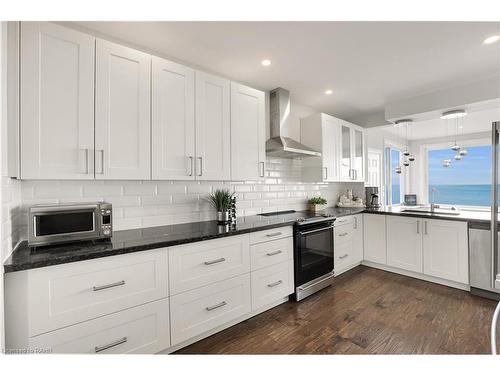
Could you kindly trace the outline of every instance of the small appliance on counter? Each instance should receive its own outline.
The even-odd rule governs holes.
[[[415,194],[405,194],[404,197],[404,202],[405,206],[416,206],[417,204],[417,195]]]
[[[375,186],[373,187],[365,187],[366,207],[369,208],[380,208],[379,188]]]
[[[76,203],[45,205],[37,205],[29,208],[28,217],[28,245],[32,247],[47,246],[62,243],[86,240],[110,239],[112,236],[112,204],[104,202],[97,202],[95,203]]]

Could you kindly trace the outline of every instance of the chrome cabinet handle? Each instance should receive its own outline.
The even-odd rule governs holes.
[[[114,342],[101,346],[96,346],[94,349],[96,354],[97,353],[106,350],[119,345],[127,342],[128,341],[127,337],[124,337]]]
[[[212,311],[213,310],[224,306],[228,304],[227,303],[226,301],[223,301],[215,305],[208,307],[204,308],[208,311]]]
[[[282,235],[282,232],[274,232],[276,233],[266,234],[266,237],[273,237],[277,236]]]
[[[421,221],[417,220],[417,234],[420,234],[420,222]]]
[[[193,156],[188,156],[188,165],[189,169],[187,174],[189,175],[187,176],[193,176]]]
[[[324,180],[327,180],[328,178],[328,167],[324,167],[324,173],[325,171],[324,176]]]
[[[427,221],[424,221],[424,234],[427,235],[428,235],[427,225]]]
[[[358,218],[356,217],[354,217],[354,229],[357,229],[358,227]]]
[[[197,157],[197,160],[199,160],[199,167],[197,176],[202,176],[203,172],[203,164],[202,157]]]
[[[349,254],[345,254],[341,256],[339,256],[339,259],[343,259],[349,256],[347,255]]]
[[[217,259],[209,261],[205,261],[204,264],[206,265],[210,265],[218,263],[224,262],[226,259],[222,257],[222,258]]]
[[[100,149],[95,151],[101,153],[101,162],[100,171],[95,173],[102,174],[104,174],[104,149]]]
[[[270,284],[267,284],[268,287],[274,287],[279,285],[283,283],[283,281],[281,280],[279,280],[275,282]]]
[[[125,285],[125,282],[126,281],[122,280],[114,283],[98,286],[93,286],[93,291],[98,291],[115,287]]]
[[[89,148],[86,148],[82,150],[85,152],[85,172],[82,173],[87,174],[89,174],[90,169],[89,168],[90,162],[89,160],[90,152]]]
[[[282,251],[280,250],[278,250],[273,252],[267,253],[265,254],[268,256],[272,256],[277,255],[282,253]]]
[[[259,176],[261,177],[265,177],[265,166],[264,162],[259,162],[260,166],[260,171]]]
[[[342,237],[348,235],[348,232],[343,232],[345,233],[341,233],[337,236]]]

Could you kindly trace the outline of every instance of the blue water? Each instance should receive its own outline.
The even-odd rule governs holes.
[[[429,185],[429,193],[428,191],[429,203],[432,199],[432,194],[431,190],[434,186],[437,190],[435,194],[435,203],[457,205],[484,206],[490,206],[491,198],[491,186],[485,184],[483,185]]]

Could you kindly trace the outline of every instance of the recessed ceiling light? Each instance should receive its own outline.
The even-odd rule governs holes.
[[[271,65],[271,60],[267,59],[265,59],[261,61],[261,63],[263,66],[267,66]]]
[[[460,110],[453,110],[445,112],[444,112],[440,118],[443,119],[451,119],[463,117],[467,115],[467,112],[464,110],[458,109]]]
[[[491,44],[496,42],[500,40],[500,35],[494,35],[487,38],[483,41],[483,44]]]
[[[330,90],[326,90],[325,93],[326,95],[330,95],[334,92],[333,91],[329,89]]]

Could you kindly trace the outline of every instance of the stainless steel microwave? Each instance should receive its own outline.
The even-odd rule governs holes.
[[[112,204],[104,202],[98,202],[96,203],[82,203],[47,205],[38,205],[30,207],[28,216],[28,246],[45,246],[59,243],[85,240],[108,239],[112,237]]]

